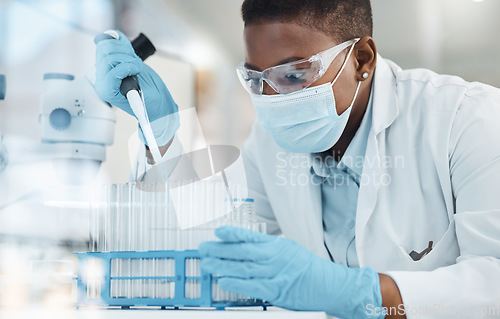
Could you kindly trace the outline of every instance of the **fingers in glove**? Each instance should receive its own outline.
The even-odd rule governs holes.
[[[123,78],[132,75],[137,74],[138,70],[136,64],[125,62],[127,63],[121,63],[116,67],[111,69],[108,73],[101,77],[96,76],[96,89],[100,97],[106,101],[110,102],[111,104],[119,106],[118,103],[128,105],[125,96],[120,92],[120,88]],[[130,114],[132,114],[128,106],[124,108],[120,107]]]
[[[136,54],[133,48],[130,44],[126,44],[118,42],[118,40],[111,40],[107,41],[103,41],[97,44],[96,49],[96,62],[99,62],[103,58],[110,55],[121,54],[127,55],[133,57],[140,59]]]
[[[217,237],[226,242],[235,242],[233,243],[242,242],[251,242],[255,243],[262,242],[269,242],[275,240],[277,237],[257,232],[251,230],[238,227],[230,226],[223,226],[216,229],[215,233]]]
[[[142,62],[137,60],[138,59],[122,54],[117,54],[115,55],[107,56],[100,60],[96,65],[96,78],[104,78],[112,69],[119,68],[129,68],[129,66],[124,66],[121,64],[129,64],[134,65],[132,69],[132,73],[128,75],[135,75],[139,73],[142,69]]]
[[[247,261],[241,261],[227,260],[215,258],[207,257],[202,260],[201,266],[203,270],[209,273],[219,275],[238,278],[244,279],[257,278],[272,278],[274,274],[273,270],[265,264]]]
[[[249,297],[264,300],[271,302],[277,298],[277,293],[275,285],[271,281],[264,279],[263,280],[257,279],[245,279],[224,277],[217,280],[219,287],[230,292],[241,294]]]
[[[256,261],[263,260],[267,260],[273,257],[276,253],[275,249],[263,243],[237,243],[215,242],[204,242],[199,245],[199,252],[202,257],[212,257],[231,260]]]

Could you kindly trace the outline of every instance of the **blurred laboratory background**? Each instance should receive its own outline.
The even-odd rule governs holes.
[[[196,110],[199,122],[183,128],[191,145],[220,144],[241,146],[248,135],[255,117],[250,99],[239,83],[234,69],[244,57],[243,26],[240,16],[240,0],[0,0],[0,74],[5,75],[6,90],[4,99],[0,101],[0,196],[0,307],[23,307],[36,302],[48,307],[71,306],[70,282],[74,271],[71,252],[86,249],[88,237],[88,210],[85,191],[74,187],[74,175],[83,176],[94,183],[110,184],[127,182],[134,157],[132,150],[137,138],[137,121],[122,111],[100,115],[107,121],[106,131],[96,133],[97,137],[82,137],[67,143],[66,147],[53,148],[58,139],[47,128],[47,120],[64,128],[72,123],[65,122],[64,109],[68,99],[76,108],[85,103],[98,105],[102,104],[81,80],[92,75],[95,56],[94,36],[105,30],[120,29],[131,39],[144,32],[154,44],[158,51],[146,62],[160,74],[180,108]],[[500,43],[497,39],[500,28],[500,0],[373,0],[374,38],[380,54],[406,68],[429,68],[439,73],[458,75],[470,81],[480,81],[500,88]],[[95,164],[85,171],[59,161],[72,157],[78,158],[77,164],[85,161]],[[97,147],[93,150],[83,145],[87,138]],[[61,85],[70,81],[77,84],[70,90]],[[60,117],[49,118],[55,109]]]

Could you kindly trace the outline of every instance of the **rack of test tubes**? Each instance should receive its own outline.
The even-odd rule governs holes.
[[[103,186],[91,202],[90,223],[89,252],[78,253],[77,306],[93,305],[130,307],[139,306],[159,306],[163,308],[198,307],[212,307],[218,309],[239,306],[267,306],[263,301],[225,291],[217,285],[218,276],[204,273],[200,266],[200,257],[197,251],[198,246],[202,241],[217,240],[214,234],[216,228],[223,225],[232,225],[265,233],[265,224],[256,221],[253,199],[248,199],[246,189],[239,185],[229,185],[218,182],[198,182],[179,185],[170,185],[159,183],[133,183]]]

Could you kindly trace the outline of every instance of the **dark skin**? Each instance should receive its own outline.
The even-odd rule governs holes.
[[[246,47],[246,53],[245,62],[247,67],[260,71],[270,67],[300,59],[308,58],[317,53],[341,43],[332,36],[312,28],[293,23],[266,22],[245,26],[244,36]],[[329,151],[340,161],[359,127],[366,110],[369,100],[377,56],[377,50],[373,39],[367,35],[357,43],[343,72],[333,86],[335,94],[337,113],[341,114],[351,105],[359,80],[362,83],[345,129],[339,140]],[[398,288],[392,278],[384,274],[379,274],[381,291],[384,307],[396,309],[403,302]],[[346,49],[338,55],[329,68],[325,75],[311,86],[316,86],[333,81],[339,71],[347,56],[349,49]],[[268,95],[277,94],[268,84],[264,83],[263,93]],[[385,318],[406,318],[406,316],[393,315]],[[370,75],[365,80],[362,75],[366,72]]]

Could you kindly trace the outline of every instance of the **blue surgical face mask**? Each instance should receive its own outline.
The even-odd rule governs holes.
[[[250,95],[257,114],[259,123],[263,126],[264,130],[271,135],[277,144],[285,150],[296,153],[315,153],[328,150],[336,144],[345,129],[354,103],[358,94],[361,82],[359,81],[352,103],[341,115],[337,114],[335,98],[332,86],[337,80],[347,64],[353,49],[353,44],[346,59],[335,79],[330,83],[307,88],[297,92],[289,94],[263,95]]]

